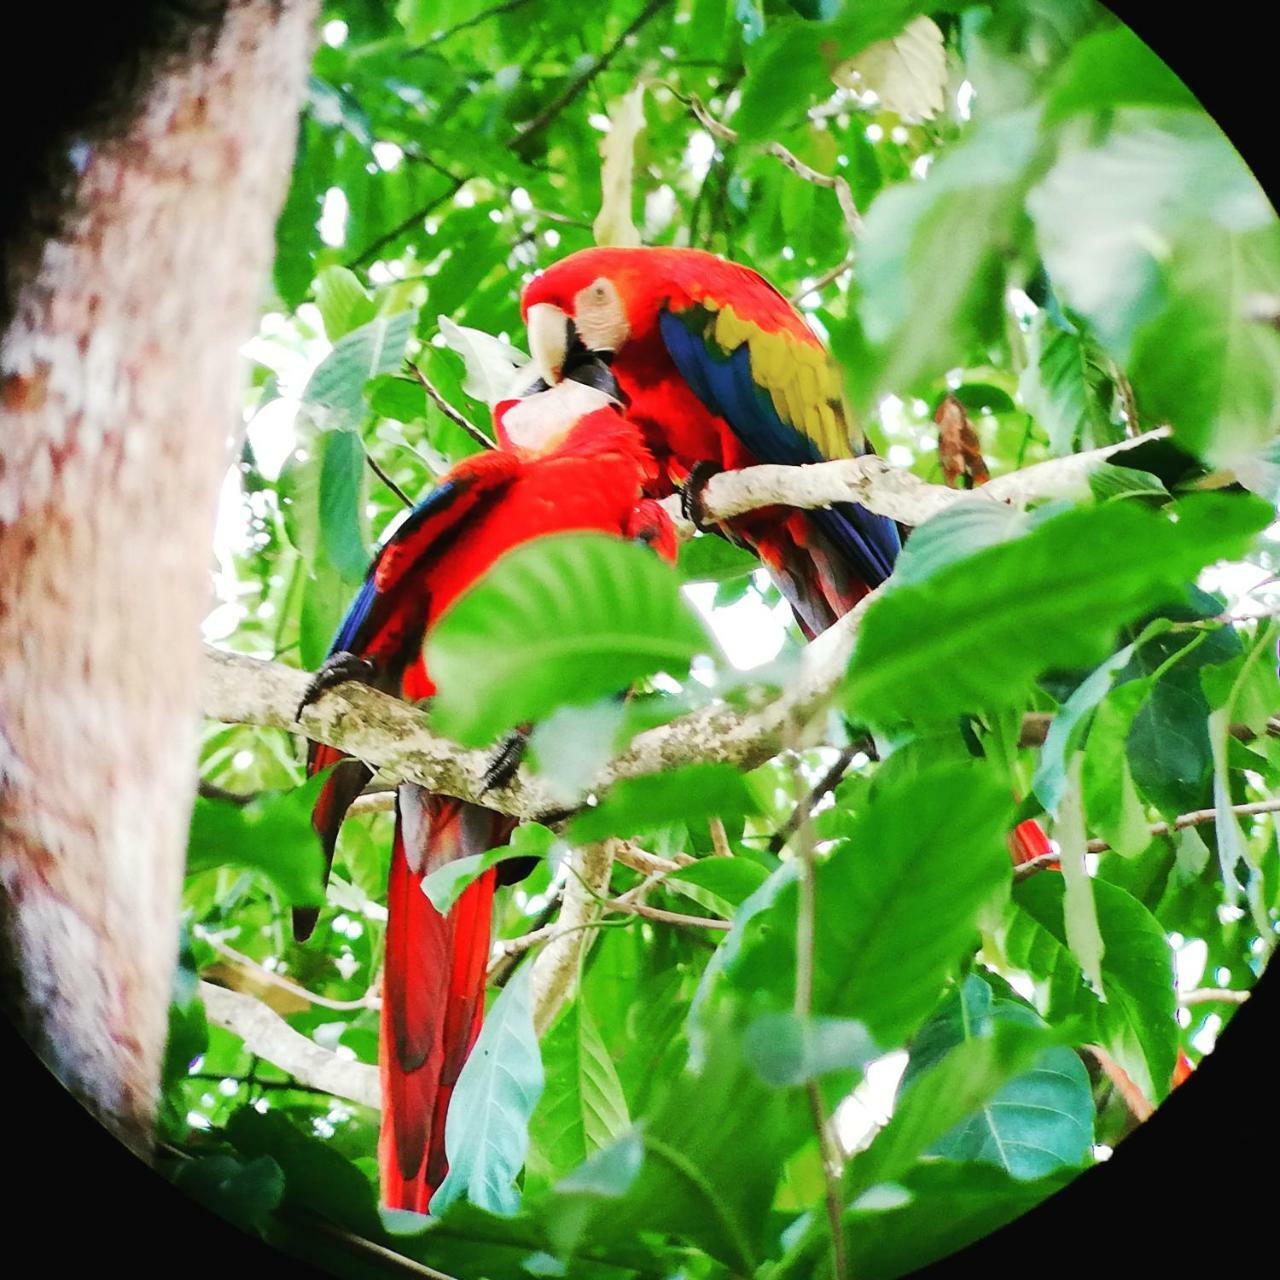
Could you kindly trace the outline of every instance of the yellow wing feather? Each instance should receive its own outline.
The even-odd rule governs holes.
[[[730,353],[747,344],[753,380],[769,394],[780,417],[812,440],[827,458],[854,457],[839,372],[829,355],[819,346],[809,346],[781,332],[769,333],[739,316],[731,306],[718,304],[709,298],[701,298],[700,304],[713,314],[707,333],[724,352]]]

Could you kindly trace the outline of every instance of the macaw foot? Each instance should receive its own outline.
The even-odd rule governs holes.
[[[515,776],[527,748],[530,730],[526,725],[514,730],[504,738],[485,772],[481,795],[489,791],[506,786]]]
[[[299,720],[304,709],[333,687],[352,681],[370,684],[375,671],[374,663],[349,651],[340,651],[330,655],[322,666],[312,677],[304,692],[294,717]]]
[[[706,514],[703,499],[703,495],[707,484],[713,476],[725,470],[720,464],[710,460],[700,460],[689,471],[681,491],[681,512],[701,533],[717,532],[705,522]]]

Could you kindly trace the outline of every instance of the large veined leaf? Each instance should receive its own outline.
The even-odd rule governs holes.
[[[897,1100],[892,1118],[867,1149],[852,1161],[845,1175],[845,1190],[855,1197],[876,1184],[896,1180],[949,1133],[995,1097],[1012,1080],[1024,1073],[1057,1038],[1057,1033],[1045,1028],[1012,1021],[996,1020],[987,1035],[962,1041],[916,1078]]]
[[[372,320],[378,306],[352,271],[340,266],[326,267],[317,277],[315,287],[316,303],[324,323],[326,335],[334,344],[348,333]]]
[[[618,1075],[588,1008],[580,995],[565,1011],[541,1044],[547,1086],[531,1121],[530,1172],[556,1181],[597,1151],[604,1149],[630,1128],[627,1104]]]
[[[342,336],[312,374],[303,391],[302,403],[319,426],[326,429],[354,430],[365,414],[364,389],[366,382],[379,375],[394,372],[399,368],[417,313],[408,310],[389,317],[379,316]]]
[[[997,1165],[1006,1173],[1018,1179],[1035,1179],[1064,1166],[1080,1166],[1087,1161],[1092,1143],[1094,1106],[1088,1075],[1079,1057],[1070,1048],[1055,1046],[1043,1051],[1029,1070],[1010,1081],[969,1118],[937,1140],[929,1152],[956,1161],[974,1161]],[[1005,1019],[1033,1026],[1044,1025],[1033,1009],[1009,997],[995,998],[988,982],[973,972],[951,993],[913,1041],[909,1065],[901,1083],[904,1089],[955,1046],[990,1033],[994,1020]]]
[[[1078,967],[1067,951],[1062,877],[1046,873],[1027,879],[1014,888],[1014,903],[1063,949],[1041,954],[1056,971],[1048,1016],[1056,1019],[1064,1011],[1094,1018],[1097,1035],[1152,1102],[1160,1100],[1168,1092],[1177,1051],[1178,1036],[1172,953],[1163,929],[1153,915],[1124,889],[1096,878],[1092,885],[1100,934],[1105,946],[1100,965],[1107,1002],[1101,1003],[1082,981]]]
[[[1009,881],[1009,865],[1005,839],[1013,808],[1012,798],[989,773],[971,764],[930,768],[880,788],[854,820],[848,836],[815,871],[815,900],[813,1012],[860,1020],[884,1050],[901,1044],[933,1006],[945,980],[976,935],[978,914]],[[796,887],[783,888],[770,908],[744,917],[734,931],[741,937],[728,969],[734,986],[746,995],[789,1007],[795,970]]]
[[[311,811],[327,775],[320,774],[290,792],[261,794],[241,805],[197,796],[193,810],[188,844],[187,875],[226,865],[250,868],[267,876],[277,887],[287,905],[316,906],[324,903],[324,859],[317,836],[311,824]]]
[[[945,1258],[1032,1209],[1066,1184],[1075,1171],[1064,1171],[1033,1181],[1016,1180],[993,1165],[938,1160],[922,1163],[900,1178],[879,1203],[870,1194],[846,1209],[842,1219],[851,1274],[889,1280],[915,1272]],[[818,1244],[788,1252],[777,1274],[777,1280],[830,1280],[829,1261]]]
[[[451,606],[427,638],[427,664],[440,688],[433,712],[437,728],[467,745],[484,746],[512,726],[541,717],[563,703],[581,704],[625,690],[635,679],[662,670],[684,673],[693,655],[715,650],[702,624],[680,597],[677,574],[645,548],[598,534],[565,534],[540,539],[504,555],[486,575]]]
[[[521,966],[490,1009],[480,1034],[456,1084],[446,1120],[446,1149],[450,1172],[432,1199],[434,1213],[463,1198],[496,1213],[513,1213],[520,1204],[514,1181],[523,1165],[528,1147],[528,1124],[545,1082],[532,1016],[531,993],[532,965]]]
[[[956,502],[925,521],[914,530],[895,563],[891,583],[894,587],[922,581],[944,567],[986,548],[1025,534],[1031,526],[1031,516],[1015,507],[976,495],[968,499]]]
[[[1053,454],[1061,455],[1114,443],[1123,432],[1112,423],[1109,408],[1112,381],[1101,363],[1101,355],[1085,333],[1070,333],[1048,322],[1042,313],[1028,332],[1028,362],[1020,380],[1019,389],[1023,402],[1048,434]]]
[[[1078,42],[1063,67],[1051,92],[1045,122],[1054,123],[1075,113],[1136,106],[1193,108],[1198,105],[1194,96],[1164,61],[1157,55],[1128,27],[1121,25],[1095,32]]]
[[[881,389],[899,391],[963,361],[973,345],[990,338],[1002,322],[1000,300],[1004,287],[1003,257],[1016,241],[1022,212],[1022,193],[1038,135],[1034,111],[997,119],[940,159],[923,183],[902,183],[880,194],[870,210],[859,249],[860,314],[868,340],[883,347],[879,380]]]
[[[758,811],[758,806],[740,771],[728,765],[701,762],[666,773],[642,776],[617,783],[599,804],[575,817],[566,833],[569,839],[581,843],[599,840],[609,835],[627,836],[673,821],[694,822],[701,818],[717,816],[727,818]]]
[[[598,1194],[590,1204],[577,1207],[570,1234],[602,1244],[633,1239],[636,1234],[654,1232],[677,1236],[741,1274],[752,1274],[763,1259],[771,1201],[786,1158],[809,1136],[803,1124],[807,1113],[799,1091],[770,1089],[741,1058],[735,1031],[718,1023],[709,1035],[709,1048],[701,1070],[676,1073],[650,1114],[636,1130],[644,1157],[637,1171],[634,1144],[627,1138],[598,1154],[579,1172],[592,1171]],[[618,1177],[601,1179],[602,1166],[614,1166]]]
[[[941,570],[924,581],[890,591],[870,608],[860,630],[844,690],[849,708],[872,723],[941,720],[973,709],[1018,706],[1037,675],[1048,670],[1077,668],[1099,662],[1119,625],[1179,595],[1184,585],[1203,565],[1240,552],[1272,516],[1270,507],[1251,498],[1197,494],[1173,506],[1177,519],[1127,503],[1070,511],[1044,522],[1024,537],[985,550]]]
[[[518,827],[507,845],[449,861],[437,867],[421,881],[421,890],[440,914],[447,914],[467,887],[494,865],[518,857],[545,857],[554,845],[555,837],[550,829],[537,823],[529,822]]]
[[[529,357],[513,346],[480,330],[456,324],[446,316],[439,316],[438,321],[440,332],[447,345],[464,359],[466,373],[461,385],[466,394],[492,407],[500,400],[517,394],[516,372],[528,362]]]
[[[1168,112],[1159,125],[1114,129],[1099,144],[1069,147],[1027,200],[1047,269],[1064,303],[1088,319],[1114,359],[1127,364],[1134,333],[1159,313],[1162,303],[1159,245],[1192,225],[1208,221],[1227,231],[1241,233],[1269,225],[1274,216],[1260,187],[1218,127],[1206,115]]]
[[[1280,401],[1275,392],[1280,373],[1280,332],[1251,313],[1256,298],[1280,295],[1280,227],[1270,220],[1267,226],[1245,232],[1230,231],[1209,223],[1194,225],[1177,241],[1166,266],[1168,303],[1157,317],[1135,335],[1131,373],[1143,407],[1160,419],[1174,424],[1179,442],[1221,467],[1248,461],[1280,431]]]

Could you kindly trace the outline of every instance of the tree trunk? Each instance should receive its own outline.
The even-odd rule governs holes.
[[[14,300],[14,320],[0,343],[0,959],[10,1012],[46,1062],[107,1126],[140,1151],[149,1146],[175,960],[180,886],[194,782],[201,619],[206,609],[214,502],[239,426],[239,345],[249,336],[268,275],[274,222],[285,190],[312,40],[315,1],[238,0],[198,47],[157,63],[119,136],[70,149],[79,170],[72,212],[32,264]]]

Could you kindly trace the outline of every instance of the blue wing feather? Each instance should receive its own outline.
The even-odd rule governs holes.
[[[370,565],[362,585],[342,621],[329,650],[330,654],[342,651],[359,652],[373,627],[368,624],[375,620],[375,607],[380,599],[375,579],[383,555],[388,547],[413,534],[425,521],[446,508],[458,494],[459,488],[454,481],[446,481],[433,490],[417,504],[386,541]]]
[[[726,357],[713,351],[703,334],[692,329],[677,315],[664,309],[658,322],[665,346],[682,377],[706,407],[726,421],[749,451],[762,463],[797,465],[827,460],[811,439],[780,417],[769,394],[753,380],[749,352],[745,343]],[[890,519],[871,513],[858,504],[844,503],[810,513],[815,524],[826,534],[840,558],[871,588],[888,578],[901,545],[897,528]]]

